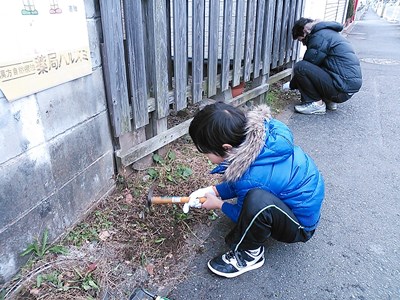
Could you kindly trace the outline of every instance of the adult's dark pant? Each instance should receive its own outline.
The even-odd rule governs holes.
[[[237,223],[224,239],[232,250],[242,249],[241,250],[255,249],[263,245],[267,239],[271,237],[276,240],[288,243],[301,242],[305,242],[311,238],[315,231],[306,231],[299,223],[290,208],[274,195],[262,189],[253,189],[248,192],[244,201],[241,213]]]
[[[293,77],[290,83],[290,88],[299,90],[301,94],[301,98],[302,102],[312,102],[321,100],[339,103],[344,102],[351,98],[351,95],[337,90],[334,85],[332,77],[323,69],[305,60],[301,60],[294,65]]]

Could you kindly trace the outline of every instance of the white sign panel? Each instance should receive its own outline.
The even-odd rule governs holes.
[[[92,72],[87,27],[84,4],[84,0],[0,0],[0,88],[7,99],[11,101],[68,81],[87,75]]]

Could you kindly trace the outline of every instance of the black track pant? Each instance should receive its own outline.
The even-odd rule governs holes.
[[[279,198],[268,192],[260,189],[249,190],[246,196],[238,222],[225,238],[226,242],[232,250],[244,250],[255,249],[263,245],[269,237],[279,241],[288,243],[301,242],[305,242],[313,236],[314,231],[305,231],[287,205],[282,202]]]
[[[301,94],[301,102],[312,102],[321,100],[339,103],[344,102],[351,98],[351,95],[337,90],[334,85],[333,80],[329,74],[321,68],[305,60],[301,60],[295,64],[293,72],[293,77],[290,83],[290,88],[299,90]]]

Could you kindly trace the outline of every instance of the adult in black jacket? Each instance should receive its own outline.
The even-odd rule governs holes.
[[[303,59],[295,64],[292,78],[289,85],[290,89],[297,89],[300,91],[302,104],[295,106],[295,111],[305,114],[324,114],[327,108],[333,110],[337,109],[337,103],[341,103],[346,101],[351,98],[354,93],[358,92],[362,84],[362,74],[359,60],[352,46],[347,39],[343,37],[340,33],[343,29],[342,25],[336,22],[329,22],[314,20],[306,18],[301,18],[295,22],[292,31],[293,40],[301,41],[307,48],[305,53]]]

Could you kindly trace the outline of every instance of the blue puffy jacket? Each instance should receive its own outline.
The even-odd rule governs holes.
[[[222,200],[237,198],[236,204],[224,202],[221,210],[236,223],[240,214],[244,199],[248,191],[255,188],[263,189],[270,192],[282,200],[293,212],[302,226],[307,230],[314,230],[319,222],[321,206],[324,196],[324,181],[313,160],[299,147],[293,144],[293,139],[290,129],[284,124],[278,120],[266,118],[266,106],[260,106],[257,111],[253,111],[248,118],[246,140],[222,163],[215,168],[211,173],[224,173],[224,181],[215,186]]]

